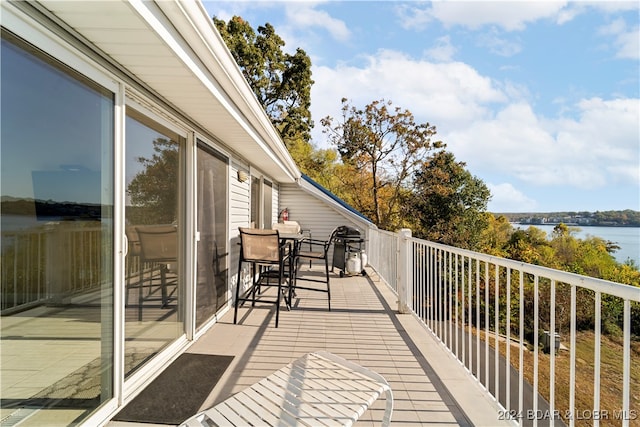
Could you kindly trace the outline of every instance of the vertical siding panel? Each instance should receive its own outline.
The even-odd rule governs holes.
[[[235,287],[237,283],[237,273],[239,254],[238,240],[239,233],[238,228],[248,226],[250,219],[250,185],[251,181],[241,182],[237,179],[237,174],[239,170],[249,173],[248,167],[233,161],[230,170],[230,191],[229,240],[230,262],[229,266],[230,270],[230,285],[231,295],[235,295]]]
[[[310,230],[313,239],[327,240],[334,228],[338,226],[345,225],[357,228],[361,231],[363,239],[367,239],[369,225],[364,221],[357,221],[333,208],[327,203],[317,198],[303,190],[297,185],[281,184],[279,190],[279,210],[286,208],[289,210],[289,220],[298,221],[303,229]],[[366,248],[366,241],[362,248]]]
[[[273,183],[272,190],[272,222],[278,222],[279,218],[279,190],[280,186],[276,183]],[[271,228],[271,224],[267,224],[265,228]]]

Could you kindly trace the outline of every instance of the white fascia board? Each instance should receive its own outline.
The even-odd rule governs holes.
[[[300,176],[300,172],[283,142],[278,132],[262,107],[256,99],[253,91],[243,75],[227,46],[213,23],[213,19],[208,15],[204,6],[199,0],[191,2],[177,2],[191,21],[201,38],[204,47],[210,51],[236,92],[242,99],[244,105],[251,109],[251,113],[259,122],[260,127],[265,133],[266,139],[277,153],[287,159],[287,163],[295,170],[296,179]]]
[[[176,38],[144,0],[128,0],[131,6],[163,40],[166,44],[228,112],[243,129],[251,140],[294,182],[300,173],[277,133],[251,91],[226,46],[222,40],[215,40],[216,31],[210,22],[208,36],[200,30],[202,19],[209,21],[200,2],[159,1],[155,4],[169,17],[174,28],[182,35],[190,36],[186,41],[189,47],[201,55],[205,50],[209,52],[208,56],[197,62]],[[251,95],[242,94],[242,85],[238,85],[231,76],[234,69]],[[191,8],[195,5],[200,6],[195,20],[185,7]],[[213,70],[202,68],[203,64],[218,64],[217,69]],[[239,106],[247,106],[251,114],[247,118]],[[271,129],[271,134],[261,135],[256,129]],[[232,61],[222,64],[218,58],[227,56]],[[237,104],[233,99],[233,94],[240,98]],[[221,44],[224,49],[216,48],[216,44]],[[230,88],[235,90],[228,93]],[[228,79],[224,82],[223,76]],[[225,88],[222,83],[227,83]]]

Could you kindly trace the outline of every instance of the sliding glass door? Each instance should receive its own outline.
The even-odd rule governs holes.
[[[228,233],[227,220],[228,159],[199,141],[197,153],[197,224],[199,235],[197,250],[196,318],[196,328],[200,328],[208,320],[220,309],[226,305],[228,298],[227,286],[228,278]]]
[[[1,342],[0,346],[1,364],[0,392],[2,399],[1,417],[4,425],[70,425],[84,420],[103,403],[113,398],[114,324],[114,242],[113,188],[114,104],[116,86],[107,78],[100,84],[83,76],[3,29],[1,51],[1,175],[0,184],[1,206]]]
[[[149,115],[128,106],[125,127],[126,131],[125,164],[126,193],[125,208],[126,234],[129,246],[125,264],[125,377],[129,376],[164,348],[184,334],[184,279],[182,258],[184,243],[184,187],[185,168],[184,164],[186,139],[175,130],[164,125]]]

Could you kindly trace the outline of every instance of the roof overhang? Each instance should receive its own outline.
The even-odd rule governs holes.
[[[96,48],[102,56],[116,64],[200,128],[278,182],[293,182],[301,175],[281,139],[245,79],[200,1],[159,0],[155,1],[129,0],[108,0],[104,1],[42,1],[42,5]]]

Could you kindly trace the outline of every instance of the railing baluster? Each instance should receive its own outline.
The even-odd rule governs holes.
[[[455,332],[455,354],[457,358],[459,355],[459,338],[460,340],[459,331],[460,328],[459,323],[459,308],[460,304],[459,295],[459,286],[460,282],[459,265],[459,255],[455,253],[455,278],[456,276],[455,285]]]
[[[519,272],[519,305],[520,309],[519,326],[519,367],[518,371],[519,375],[519,389],[518,393],[519,399],[518,414],[522,415],[524,412],[524,343],[524,273],[521,269]],[[519,417],[520,425],[523,425],[523,417]]]
[[[533,395],[533,414],[538,414],[538,394],[539,356],[539,352],[538,348],[539,342],[538,336],[539,332],[539,276],[535,274],[534,279],[534,301],[534,350]],[[538,423],[538,417],[533,417],[533,426],[536,427]]]
[[[430,246],[428,246],[427,251],[426,261],[428,265],[428,272],[427,276],[428,288],[428,296],[429,300],[428,302],[427,309],[428,325],[430,330],[435,334],[433,320],[434,291],[433,270],[433,261],[432,256],[433,248]]]
[[[480,291],[481,264],[479,260],[476,260],[476,326],[475,328],[477,337],[476,338],[476,375],[481,383],[481,356],[480,358],[481,350],[481,343],[480,334],[481,330],[480,315],[481,309],[480,302],[481,298]]]
[[[624,303],[623,317],[624,315],[623,326],[623,384],[622,407],[623,427],[629,427],[631,417],[630,408],[630,387],[631,365],[630,351],[631,345],[631,328],[630,301],[625,298]]]
[[[571,285],[571,309],[570,332],[570,382],[571,386],[569,392],[570,393],[569,398],[569,427],[575,427],[575,416],[576,412],[575,401],[576,363],[576,323],[577,301],[577,289],[575,285]]]
[[[556,301],[555,288],[556,284],[555,280],[551,280],[550,287],[550,332],[549,330],[550,338],[550,372],[549,385],[550,389],[549,400],[549,413],[552,414],[550,418],[550,427],[554,427],[555,423],[555,416],[553,416],[555,408],[555,351],[556,353],[555,342],[556,329],[555,320],[555,307]]]
[[[489,316],[489,266],[488,262],[485,262],[485,306],[484,308],[485,326],[485,387],[489,390],[489,337],[490,333]]]
[[[434,248],[431,248],[431,265],[432,269],[431,280],[431,290],[433,297],[433,304],[431,304],[431,327],[436,335],[440,337],[438,329],[438,290],[440,287],[438,281],[438,249]]]
[[[473,372],[473,344],[472,340],[473,334],[472,328],[473,318],[472,314],[473,300],[472,296],[473,270],[472,268],[473,262],[470,256],[468,259],[468,333],[468,354],[469,358],[468,363],[468,368],[470,372]]]
[[[600,393],[601,353],[601,292],[595,292],[595,326],[594,371],[594,394],[593,409],[594,413],[600,413]],[[594,417],[593,422],[594,427],[599,427],[599,417]]]
[[[460,339],[461,345],[462,362],[465,367],[467,366],[466,349],[466,345],[467,339],[465,331],[466,319],[465,320],[466,312],[466,308],[465,304],[466,298],[466,294],[465,281],[468,280],[465,275],[465,261],[466,257],[461,256],[461,289],[460,293],[461,297],[461,321],[460,330],[461,335]]]
[[[448,295],[449,293],[448,301],[449,305],[448,306],[448,339],[447,344],[450,349],[452,348],[452,342],[453,338],[452,329],[452,291],[453,285],[452,280],[453,280],[452,252],[448,251],[447,253],[448,263],[449,276],[448,283]]]
[[[420,288],[420,301],[421,305],[420,312],[420,318],[425,320],[425,324],[427,319],[427,308],[428,300],[427,302],[428,294],[427,288],[428,284],[428,269],[426,261],[426,257],[427,245],[421,245],[420,250],[420,260],[422,267],[419,290]]]
[[[442,252],[439,248],[436,251],[436,260],[438,264],[437,274],[438,274],[437,286],[436,290],[438,294],[437,301],[438,299],[438,305],[436,308],[436,325],[438,325],[438,335],[444,342],[442,332]]]
[[[427,289],[428,303],[426,308],[427,314],[427,324],[430,329],[433,330],[432,317],[433,296],[433,292],[431,276],[433,271],[431,267],[431,248],[429,245],[426,249],[425,259],[427,264],[427,273],[426,277],[427,283]]]
[[[507,315],[506,316],[506,350],[505,371],[506,383],[505,398],[506,408],[509,412],[511,409],[511,404],[510,400],[511,392],[510,358],[511,344],[511,272],[512,274],[511,268],[506,268],[506,305],[507,303],[506,311]]]
[[[499,402],[499,393],[500,389],[499,384],[499,367],[500,369],[499,360],[500,355],[499,348],[500,345],[499,340],[499,332],[500,328],[499,321],[499,315],[500,309],[499,305],[500,283],[499,276],[500,268],[496,263],[495,267],[494,306],[494,314],[495,342],[494,357],[495,361],[494,366],[495,373],[494,374],[494,396]]]
[[[420,318],[424,320],[424,311],[426,303],[425,298],[425,294],[424,290],[425,284],[424,277],[425,273],[424,256],[424,245],[421,244],[420,246],[416,246],[414,250],[418,251],[417,257],[420,268],[418,271],[418,276],[416,280],[417,289],[416,296],[418,307],[417,313]]]

